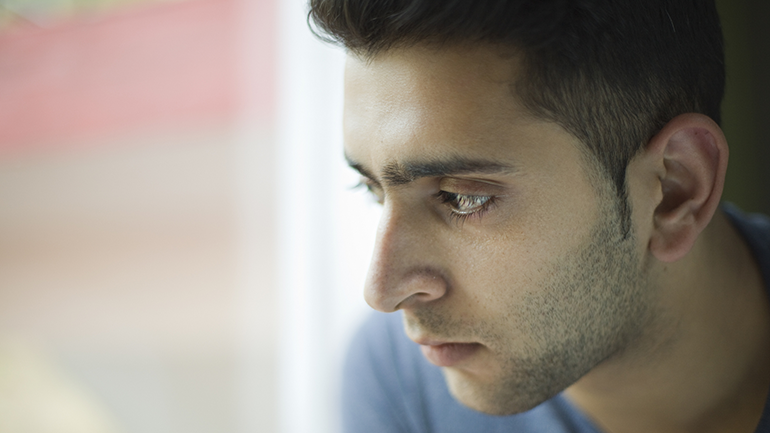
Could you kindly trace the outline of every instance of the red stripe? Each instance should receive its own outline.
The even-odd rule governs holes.
[[[50,29],[24,29],[0,34],[0,152],[18,151],[22,149],[76,142],[79,138],[120,134],[134,129],[177,128],[192,125],[223,123],[233,118],[243,104],[238,79],[242,31],[237,27],[246,23],[238,14],[242,5],[236,0],[192,0],[185,2],[160,4],[90,21],[82,17]],[[254,78],[257,84],[250,97],[259,99],[255,104],[259,116],[269,116],[273,109],[274,22],[272,1],[256,0],[263,9],[259,15],[257,51],[264,54]]]

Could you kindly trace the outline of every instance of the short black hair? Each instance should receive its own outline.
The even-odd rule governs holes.
[[[369,58],[389,49],[424,44],[443,46],[464,43],[486,43],[515,49],[522,61],[521,74],[511,88],[531,113],[538,117],[556,122],[579,138],[614,186],[625,237],[629,234],[631,209],[627,198],[626,169],[630,161],[665,124],[679,114],[693,112],[705,114],[719,124],[725,81],[724,56],[722,32],[714,0],[310,0],[309,18],[315,25],[315,31],[322,39],[341,44],[358,56]]]

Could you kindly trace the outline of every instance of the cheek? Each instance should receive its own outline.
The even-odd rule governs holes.
[[[536,291],[545,276],[545,262],[550,257],[538,236],[531,236],[535,232],[512,228],[501,232],[496,236],[477,239],[461,251],[455,250],[456,263],[453,267],[456,271],[454,277],[457,288],[461,295],[461,302],[480,308],[495,311],[505,308],[517,299]]]
[[[464,292],[463,300],[486,310],[492,310],[504,315],[511,302],[515,303],[526,298],[537,297],[553,276],[554,265],[565,259],[565,255],[589,241],[592,214],[593,210],[586,206],[569,213],[559,206],[555,209],[552,201],[532,199],[525,207],[524,200],[517,203],[516,210],[506,218],[505,223],[497,225],[489,233],[482,230],[461,232],[452,244],[465,246],[463,248],[452,248],[454,277],[458,290]],[[570,202],[569,197],[561,197],[561,203]],[[547,199],[546,195],[540,195],[539,199]]]

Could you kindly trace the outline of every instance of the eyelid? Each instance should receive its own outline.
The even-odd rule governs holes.
[[[440,190],[457,194],[473,196],[501,196],[506,195],[506,187],[498,183],[486,180],[475,179],[453,178],[447,177],[440,180],[438,186]]]

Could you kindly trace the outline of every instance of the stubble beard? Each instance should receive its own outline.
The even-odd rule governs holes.
[[[447,368],[443,369],[450,391],[460,402],[473,409],[490,414],[505,415],[526,411],[558,394],[602,362],[634,346],[651,322],[651,292],[643,263],[637,252],[633,233],[623,239],[618,217],[612,209],[603,209],[605,217],[592,229],[590,242],[548,263],[541,275],[549,276],[539,289],[509,301],[507,319],[498,321],[494,328],[488,323],[455,323],[428,310],[417,313],[418,323],[428,328],[478,337],[489,350],[495,365],[493,375],[483,379],[463,369]]]

